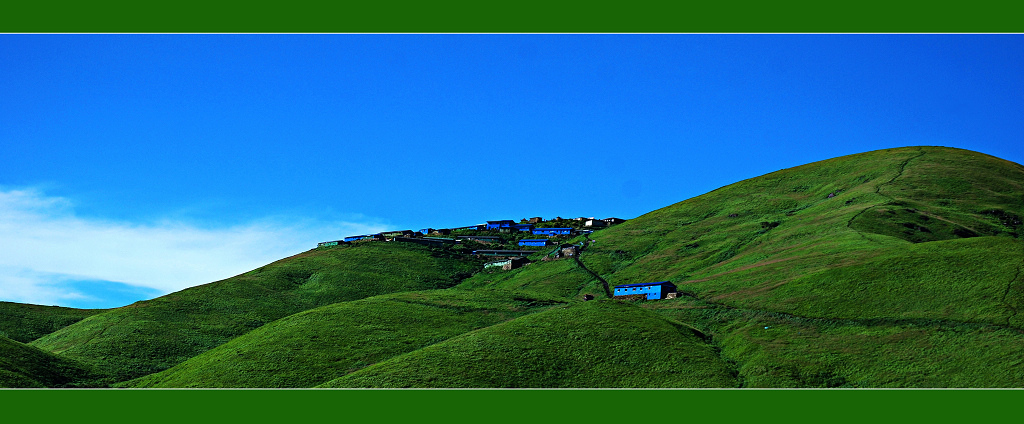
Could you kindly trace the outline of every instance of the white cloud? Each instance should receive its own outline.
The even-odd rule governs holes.
[[[341,222],[320,223],[309,221],[272,218],[221,228],[202,228],[185,222],[165,221],[144,224],[82,218],[75,216],[72,202],[63,198],[47,196],[36,190],[0,190],[0,300],[41,304],[60,304],[65,300],[90,294],[62,291],[56,280],[103,280],[150,288],[166,293],[230,277],[311,248],[319,241],[385,230],[379,223]]]

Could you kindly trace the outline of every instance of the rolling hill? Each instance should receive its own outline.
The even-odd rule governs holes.
[[[740,382],[731,364],[721,358],[716,348],[702,338],[702,334],[685,325],[674,323],[639,307],[618,301],[591,301],[538,313],[476,331],[399,356],[327,382],[322,387],[501,387],[509,388],[540,387],[738,387]]]
[[[102,375],[96,373],[88,367],[71,359],[64,358],[4,337],[0,337],[0,388],[32,388],[55,387],[61,388],[78,387],[99,387],[103,385]]]
[[[478,261],[453,254],[416,245],[392,243],[369,243],[356,247],[343,246],[305,252],[228,279],[200,286],[97,314],[33,341],[31,345],[95,367],[99,372],[110,375],[113,381],[123,381],[161,371],[277,319],[320,306],[394,292],[446,288],[456,284],[478,266]]]
[[[89,316],[103,312],[103,309],[80,309],[52,306],[47,306],[6,302],[0,302],[0,335],[23,343],[27,343],[38,338],[79,321]]]
[[[578,259],[539,260],[513,271],[482,270],[483,261],[458,248],[432,248],[397,242],[366,242],[314,249],[232,278],[116,309],[97,312],[57,330],[46,327],[30,345],[104,374],[106,384],[136,387],[1023,387],[1024,375],[1024,243],[1020,238],[1024,208],[1024,166],[979,153],[943,147],[909,147],[868,152],[807,164],[739,182],[572,240],[584,246]],[[604,286],[673,280],[681,296],[651,302],[604,299]],[[582,301],[583,293],[598,296],[596,301]],[[18,370],[19,376],[50,384]],[[0,329],[17,327],[6,319]]]
[[[487,327],[530,313],[565,304],[565,300],[549,296],[541,297],[527,293],[499,290],[432,290],[383,295],[350,302],[341,302],[290,315],[245,334],[167,370],[128,382],[126,387],[312,387],[371,364],[434,344],[476,329]]]

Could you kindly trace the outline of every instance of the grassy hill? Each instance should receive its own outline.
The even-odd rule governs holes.
[[[270,322],[295,313],[333,303],[395,292],[446,288],[454,285],[479,267],[479,261],[413,244],[367,242],[354,245],[314,249],[273,263],[238,276],[97,314],[34,341],[32,345],[87,364],[113,377],[112,381],[122,381],[164,370]]]
[[[720,357],[718,351],[690,327],[667,320],[651,312],[625,302],[610,300],[585,302],[530,315],[463,335],[368,367],[331,381],[320,387],[501,387],[510,388],[533,387],[739,387],[739,381],[732,365]]]
[[[121,308],[98,312],[58,330],[33,330],[45,335],[29,343],[131,387],[652,387],[1022,387],[1024,381],[1024,242],[1020,239],[1024,209],[1024,166],[975,152],[939,147],[910,147],[869,152],[813,163],[742,181],[573,240],[585,244],[579,259],[540,260],[545,251],[530,256],[534,263],[513,271],[482,270],[483,259],[470,257],[471,243],[441,250],[405,243],[370,242],[311,250],[235,277]],[[654,302],[580,301],[584,293],[604,297],[604,281],[613,285],[672,280],[683,296]],[[4,372],[45,385],[58,384],[9,365]],[[17,328],[12,317],[0,323],[0,330]],[[47,310],[30,316],[55,316],[68,310]]]
[[[1024,167],[982,154],[955,149],[921,147],[872,152],[814,163],[743,181],[645,215],[593,235],[596,242],[582,258],[589,268],[616,284],[672,279],[680,288],[727,305],[840,318],[915,317],[945,316],[952,319],[1020,325],[1015,313],[1022,305],[1019,270],[1024,262],[1024,246],[1018,238],[1019,217],[1024,207]]]
[[[46,306],[8,302],[0,302],[0,337],[6,337],[19,342],[26,343],[86,318],[86,317],[106,311],[102,309],[80,309],[52,306]]]
[[[69,359],[63,358],[5,337],[0,337],[0,388],[78,387],[95,387],[101,384],[101,377],[86,366]]]
[[[584,263],[614,284],[672,279],[690,297],[644,305],[663,315],[689,323],[713,335],[726,357],[738,363],[746,387],[1018,387],[1024,384],[1021,357],[1024,339],[1019,311],[1024,307],[1024,245],[1019,238],[1021,213],[1024,209],[1024,167],[994,157],[956,149],[925,147],[870,152],[787,169],[718,189],[594,234],[595,242],[582,257]]]
[[[597,295],[603,292],[595,278],[585,270],[579,267],[570,259],[563,259],[551,261],[540,261],[538,256],[538,261],[521,268],[509,271],[491,270],[480,272],[463,281],[458,287],[466,289],[481,288],[498,288],[519,290],[569,298],[573,298],[586,293]]]
[[[128,382],[127,387],[312,387],[372,364],[443,341],[470,331],[500,323],[516,317],[566,304],[562,299],[519,292],[499,290],[434,290],[383,295],[350,302],[342,302],[294,314],[261,327],[167,370]]]

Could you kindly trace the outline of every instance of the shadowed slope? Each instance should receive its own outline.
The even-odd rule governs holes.
[[[737,387],[739,383],[730,365],[719,357],[716,349],[705,342],[695,330],[666,320],[634,305],[609,300],[580,303],[527,316],[479,330],[388,360],[326,383],[322,387],[659,387]]]
[[[100,385],[100,376],[96,374],[81,364],[4,337],[0,337],[0,387],[5,388],[56,387],[94,387]]]
[[[129,387],[312,387],[374,363],[480,328],[565,303],[560,299],[516,292],[488,290],[437,290],[435,291],[400,293],[329,305],[288,316],[250,332],[165,371],[129,382]]]
[[[477,267],[477,262],[420,246],[398,243],[364,243],[358,245],[316,249],[284,259],[235,277],[185,290],[95,315],[33,342],[35,346],[89,364],[121,381],[163,370],[274,320],[294,313],[328,304],[386,293],[450,287]]]

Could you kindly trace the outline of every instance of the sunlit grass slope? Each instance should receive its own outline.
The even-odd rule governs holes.
[[[88,367],[69,359],[58,356],[4,337],[0,337],[0,388],[83,387],[90,387],[99,385],[100,376],[91,371]]]
[[[579,266],[570,257],[557,260],[547,261],[538,261],[514,270],[504,271],[499,269],[480,272],[462,282],[458,287],[467,289],[488,287],[495,288],[512,289],[565,297],[575,297],[581,294],[591,294],[598,295],[603,292],[595,278]]]
[[[32,345],[93,366],[100,371],[113,376],[113,381],[122,381],[161,371],[279,318],[319,306],[394,292],[446,288],[454,285],[479,267],[478,261],[417,245],[398,243],[360,243],[356,245],[316,249],[281,260],[238,276],[97,314],[36,340]]]
[[[6,302],[0,302],[0,336],[24,343],[31,341],[93,315],[106,311],[102,309],[80,309],[52,306],[47,306]]]
[[[694,324],[707,334],[713,334],[715,344],[721,347],[723,357],[737,363],[744,387],[1024,387],[1024,335],[1020,330],[997,325],[969,323],[938,319],[853,319],[807,318],[793,315],[749,309],[737,309],[688,297],[648,303],[643,306],[671,319]]]
[[[500,323],[516,317],[550,308],[555,305],[564,305],[566,301],[549,296],[502,290],[477,290],[471,291],[451,289],[402,293],[378,296],[351,302],[342,302],[298,313],[270,323],[162,372],[128,382],[130,387],[312,387],[375,363],[481,328]]]
[[[607,300],[577,303],[529,315],[462,335],[365,368],[326,383],[321,387],[735,387],[740,384],[731,365],[720,358],[716,348],[705,342],[699,333],[687,326],[667,320],[637,306],[619,301]]]
[[[1021,279],[1024,247],[1018,239],[1024,202],[1024,166],[975,152],[941,147],[911,147],[870,152],[808,164],[733,184],[645,215],[594,234],[595,243],[581,259],[613,284],[674,280],[681,289],[726,305],[830,318],[924,317],[1021,326],[1017,311],[1024,307],[1024,283]]]

